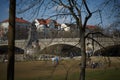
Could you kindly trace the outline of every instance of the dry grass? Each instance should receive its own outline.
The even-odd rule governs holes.
[[[78,80],[79,76],[79,65],[80,61],[78,60],[67,60],[65,61],[60,61],[59,65],[55,66],[51,61],[36,61],[20,62],[16,62],[15,65],[15,80],[65,80],[65,78],[68,71],[68,80]],[[111,69],[110,70],[114,68],[114,70],[120,71],[120,62],[119,58],[111,58],[112,62],[112,66],[110,68],[104,67],[105,68],[95,69],[87,68],[87,79],[89,80],[92,79],[93,80],[94,77],[91,78],[91,76],[96,75],[97,75],[97,78],[100,76],[98,76],[100,73],[103,77],[102,73],[105,72],[107,72],[107,69]],[[7,63],[0,63],[0,80],[6,80],[6,79]],[[120,74],[115,74],[119,76],[120,76]],[[93,72],[92,74],[90,73]],[[89,74],[91,75],[88,75]],[[90,79],[89,78],[90,76]]]

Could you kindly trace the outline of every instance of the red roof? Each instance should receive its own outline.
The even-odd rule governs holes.
[[[16,22],[23,23],[30,23],[22,18],[16,18],[16,20],[15,18]],[[8,18],[7,20],[1,21],[4,22],[9,22]]]
[[[40,24],[44,24],[45,25],[46,24],[46,20],[42,19],[37,19]]]
[[[46,21],[46,24],[48,24],[52,21],[49,19],[44,20]]]
[[[95,29],[97,27],[92,25],[87,25],[86,28],[91,29]]]
[[[52,21],[54,21],[54,22],[56,26],[61,25],[54,20],[46,19],[37,19],[41,25],[42,24],[47,25],[48,24]]]

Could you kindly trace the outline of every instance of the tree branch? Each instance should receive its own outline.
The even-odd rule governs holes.
[[[86,38],[91,34],[101,34],[102,36],[109,37],[100,32],[91,32],[89,33],[84,37]]]
[[[85,29],[87,22],[92,15],[92,14],[89,9],[87,5],[86,0],[83,0],[83,2],[88,13],[88,16],[85,17],[85,20],[83,25],[83,29]]]
[[[103,46],[97,41],[93,38],[89,37],[86,37],[90,39],[91,39],[104,49],[106,48]]]
[[[64,13],[66,14],[60,13],[62,14],[56,14],[51,16],[50,15],[48,19],[56,16],[60,16],[67,15],[72,15],[69,13]]]
[[[69,8],[71,7],[66,5],[61,1],[63,0],[59,0],[60,4],[61,5],[65,7],[65,8]]]
[[[17,14],[21,14],[31,9],[37,5],[39,4],[40,7],[44,2],[44,0],[40,0],[38,1],[31,1],[32,4],[28,4],[30,3],[26,4],[29,6],[26,7],[25,5],[25,8],[19,11],[17,11]]]

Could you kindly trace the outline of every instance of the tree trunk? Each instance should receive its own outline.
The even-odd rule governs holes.
[[[86,63],[86,59],[85,46],[85,31],[83,30],[84,29],[80,30],[81,35],[80,33],[81,37],[80,36],[81,39],[80,40],[81,54],[82,58],[81,56],[81,66],[80,64],[81,68],[80,66],[81,70],[80,75],[80,80],[85,80],[85,73]]]
[[[10,0],[9,13],[9,24],[8,37],[8,59],[7,72],[7,80],[14,80],[14,61],[15,51],[14,53],[15,49],[15,46],[14,48],[15,42],[15,16],[16,4],[16,0]]]

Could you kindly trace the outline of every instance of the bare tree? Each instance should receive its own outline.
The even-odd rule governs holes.
[[[71,20],[75,21],[77,26],[78,27],[80,32],[79,31],[80,37],[79,35],[80,39],[80,44],[82,57],[81,59],[81,63],[80,70],[81,68],[80,76],[80,80],[85,80],[85,76],[86,60],[85,45],[85,30],[87,22],[92,15],[92,14],[89,9],[88,4],[87,6],[86,0],[78,1],[80,0],[76,1],[78,0],[65,0],[67,1],[59,0],[55,1],[57,0],[52,0],[50,1],[44,3],[47,3],[46,6],[46,8],[55,7],[56,7],[57,4],[57,6],[56,10],[57,14],[55,14],[49,17],[49,18],[54,17],[65,17],[66,19],[66,16],[70,16]],[[29,9],[34,8],[36,4],[37,6],[38,5],[38,7],[36,8],[40,8],[42,4],[46,0],[38,0],[35,3],[35,1],[33,1],[34,3],[31,5],[30,5],[24,9],[20,11],[18,11],[19,13],[24,12]],[[82,11],[81,11],[83,6],[84,6],[86,14],[87,14],[84,20],[85,20],[83,24],[82,23],[82,16],[81,18],[82,14],[81,15]],[[61,7],[61,9],[58,9],[58,7]],[[38,1],[39,2],[39,5],[38,4],[38,3],[36,3]],[[51,4],[48,6],[47,4]]]
[[[16,14],[15,16],[16,4],[16,0],[10,0],[9,13],[9,27],[8,34],[9,32],[8,37],[8,60],[7,73],[7,80],[14,80],[14,62],[15,60],[14,61],[15,51],[14,53],[15,49],[15,45],[14,47],[15,43],[15,18]]]
[[[87,35],[85,34],[86,32],[86,25],[88,21],[92,15],[94,13],[98,11],[99,12],[101,12],[101,9],[103,9],[110,0],[104,1],[106,2],[101,4],[106,4],[103,7],[97,10],[93,12],[90,11],[88,6],[87,4],[87,0],[36,0],[36,1],[34,0],[30,1],[24,0],[24,1],[22,0],[22,3],[20,2],[19,1],[18,6],[21,6],[17,8],[19,9],[17,10],[18,14],[22,13],[26,13],[26,11],[28,11],[32,13],[33,15],[29,14],[33,17],[33,16],[36,17],[39,13],[40,12],[42,18],[44,16],[48,18],[52,18],[56,19],[61,18],[59,19],[64,18],[64,20],[67,20],[67,18],[69,19],[71,23],[75,23],[76,24],[78,29],[79,29],[79,35],[80,33],[79,37],[80,39],[79,41],[81,49],[82,58],[81,59],[81,64],[80,68],[81,70],[80,75],[80,79],[78,80],[85,80],[85,76],[86,62],[86,57],[85,46],[86,48],[85,43],[85,38],[88,37],[89,34],[103,34],[99,32],[89,33]],[[86,14],[84,18],[85,19],[81,19],[84,17],[82,17],[82,13],[83,11],[85,15]],[[52,15],[47,15],[51,13],[49,11],[49,10],[54,11],[51,14]],[[102,24],[102,18],[100,13],[101,22]],[[96,40],[95,42],[96,42],[101,46],[103,45],[99,44]],[[90,38],[91,39],[94,41],[94,39]],[[82,21],[83,20],[85,21]]]

